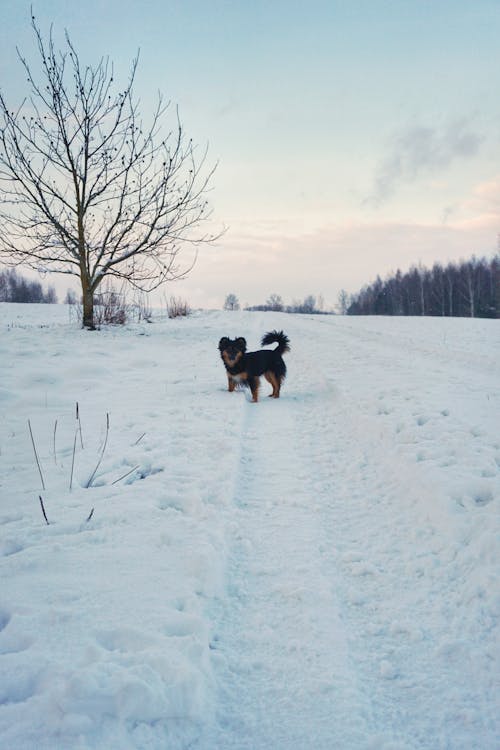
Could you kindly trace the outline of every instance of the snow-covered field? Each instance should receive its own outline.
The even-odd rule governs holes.
[[[13,750],[497,750],[500,745],[498,618],[500,613],[498,551],[500,484],[500,326],[497,320],[311,317],[264,313],[203,312],[186,319],[161,320],[91,333],[77,329],[64,306],[1,305],[0,315],[0,749]],[[251,404],[245,392],[228,393],[217,346],[220,336],[244,335],[255,349],[263,332],[282,327],[291,339],[287,378],[280,400],[267,399],[264,381],[260,403]],[[44,490],[31,441],[28,419],[39,458]]]

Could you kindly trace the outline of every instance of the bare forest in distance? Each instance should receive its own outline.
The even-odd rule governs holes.
[[[339,299],[340,312],[350,315],[388,315],[500,318],[500,253],[490,259],[473,257],[469,260],[443,266],[437,263],[430,269],[420,266],[415,266],[405,273],[399,271],[383,280],[378,276],[374,282],[364,287],[356,294],[349,296],[343,291]]]
[[[40,282],[27,279],[18,273],[13,267],[12,269],[0,270],[0,302],[27,303],[41,303],[54,304],[58,302],[54,286],[49,286],[45,291]]]

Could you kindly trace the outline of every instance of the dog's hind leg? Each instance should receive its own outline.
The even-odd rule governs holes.
[[[258,375],[253,377],[248,377],[247,382],[250,388],[252,395],[252,402],[258,402],[258,397],[260,382]]]
[[[269,397],[278,398],[280,391],[280,381],[273,372],[270,370],[266,372],[265,371],[264,376],[271,385],[273,390]]]

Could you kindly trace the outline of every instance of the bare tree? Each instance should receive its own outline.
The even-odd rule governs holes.
[[[234,293],[229,293],[226,297],[224,304],[224,310],[239,310],[240,306],[238,298]]]
[[[273,293],[269,297],[265,304],[268,309],[274,311],[283,311],[284,305],[282,298],[279,294]]]
[[[461,272],[461,293],[464,303],[466,314],[471,317],[475,317],[475,311],[477,303],[477,275],[478,263],[476,258],[474,255],[468,263],[462,265]]]
[[[300,312],[307,313],[312,313],[316,311],[316,298],[312,295],[308,295],[304,300],[302,304]]]
[[[338,302],[337,306],[338,310],[341,315],[346,315],[349,307],[349,295],[345,289],[341,289],[338,295]]]
[[[72,305],[76,305],[77,303],[77,296],[74,290],[70,288],[68,288],[64,300],[64,304]]]
[[[166,281],[184,277],[194,266],[197,244],[214,240],[215,236],[201,232],[200,227],[210,214],[205,197],[214,168],[205,169],[207,150],[200,152],[186,136],[177,112],[175,127],[163,138],[159,129],[167,107],[160,95],[149,125],[143,125],[133,90],[138,58],[133,61],[127,85],[114,94],[113,67],[105,57],[94,67],[82,63],[66,31],[64,51],[56,51],[51,31],[48,40],[44,40],[33,16],[31,22],[41,63],[39,79],[19,50],[18,55],[27,77],[30,93],[18,108],[10,108],[0,92],[0,252],[12,264],[23,264],[38,270],[50,270],[79,277],[82,291],[84,327],[94,328],[93,296],[104,277],[114,276],[148,292]],[[193,256],[185,266],[179,263],[179,252],[186,241],[194,246]]]

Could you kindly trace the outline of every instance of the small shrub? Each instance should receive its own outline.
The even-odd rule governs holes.
[[[111,324],[122,325],[126,323],[127,319],[128,306],[125,295],[123,291],[117,292],[114,288],[111,283],[108,283],[104,290],[96,294],[94,298],[94,321],[97,326],[107,324]]]
[[[151,322],[153,314],[153,309],[149,301],[149,299],[146,293],[140,292],[136,298],[133,303],[133,312],[136,319],[139,323],[142,319],[148,322]]]
[[[191,309],[188,303],[184,300],[171,296],[167,303],[167,313],[169,318],[174,318],[183,316],[187,316],[191,313]]]

